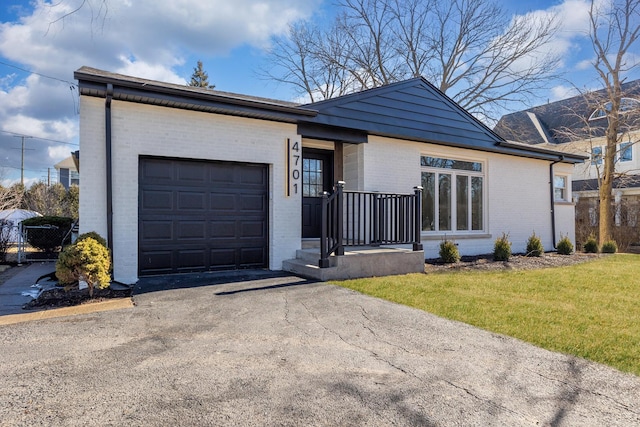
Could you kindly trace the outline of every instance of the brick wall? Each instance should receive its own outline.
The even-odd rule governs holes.
[[[300,245],[300,196],[285,197],[285,174],[286,138],[299,141],[295,125],[151,106],[117,101],[112,102],[113,191],[114,207],[113,217],[114,239],[114,278],[129,284],[137,280],[138,228],[138,158],[143,155],[179,158],[261,163],[269,165],[269,269],[280,270],[284,259],[293,258]],[[81,142],[83,179],[81,183],[81,232],[94,230],[106,236],[106,227],[104,123],[104,99],[81,97]]]

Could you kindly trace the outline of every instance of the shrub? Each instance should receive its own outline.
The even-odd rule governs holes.
[[[62,284],[74,284],[81,280],[85,281],[89,288],[89,293],[92,297],[94,287],[105,288],[109,286],[110,282],[110,270],[111,266],[110,255],[108,249],[94,238],[90,237],[85,238],[65,248],[59,256],[56,266],[56,276]]]
[[[67,217],[47,216],[40,216],[26,219],[22,221],[23,226],[36,227],[48,227],[46,228],[37,228],[29,229],[27,235],[27,240],[30,245],[40,250],[47,252],[53,252],[63,245],[63,240],[71,228],[73,220]]]
[[[441,242],[439,254],[444,263],[456,263],[460,261],[460,255],[458,249],[456,245],[453,241],[445,240]]]
[[[604,242],[602,246],[602,253],[608,253],[613,254],[611,253],[616,253],[618,249],[616,242],[614,240],[610,240],[605,242]]]
[[[558,254],[565,255],[569,255],[573,253],[574,248],[572,243],[568,236],[563,236],[560,240],[557,245],[557,250]]]
[[[90,232],[84,233],[78,236],[77,240],[76,238],[76,243],[80,241],[84,240],[88,238],[92,238],[102,245],[102,246],[107,247],[107,242],[105,238],[104,238],[99,234],[96,232],[92,231]]]
[[[594,235],[592,233],[588,238],[583,245],[583,248],[584,252],[589,253],[598,253],[599,249],[598,247],[598,243]]]
[[[511,256],[511,243],[508,239],[508,234],[503,233],[502,236],[496,239],[494,246],[494,251],[493,256],[495,261],[508,261]]]
[[[540,237],[533,232],[529,238],[527,242],[526,249],[526,256],[539,257],[544,253],[544,248],[541,241]]]

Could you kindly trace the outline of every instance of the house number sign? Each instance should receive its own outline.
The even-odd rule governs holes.
[[[286,172],[287,176],[286,195],[289,196],[298,194],[300,185],[300,172],[301,154],[300,143],[296,141],[293,142],[289,139],[286,140],[287,148],[287,153]]]

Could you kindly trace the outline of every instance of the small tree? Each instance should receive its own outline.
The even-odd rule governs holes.
[[[214,89],[215,85],[209,83],[208,78],[208,74],[203,68],[202,60],[197,61],[197,67],[195,67],[188,86],[205,88],[208,89]]]
[[[497,238],[494,245],[494,251],[493,256],[495,261],[508,261],[512,254],[511,249],[511,243],[508,239],[508,234],[503,233],[501,237]]]
[[[74,284],[80,281],[85,281],[89,288],[89,295],[93,296],[94,287],[101,289],[108,287],[110,283],[110,274],[111,264],[109,250],[97,240],[92,237],[83,237],[74,244],[66,247],[60,255],[56,265],[56,276],[62,284]]]
[[[537,257],[541,257],[544,252],[544,248],[541,240],[539,236],[537,236],[534,231],[527,241],[526,250],[526,256]]]

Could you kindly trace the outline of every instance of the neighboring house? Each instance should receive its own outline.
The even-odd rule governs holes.
[[[95,231],[107,237],[113,251],[114,279],[131,284],[144,275],[241,268],[287,269],[300,272],[291,260],[318,265],[318,254],[308,262],[301,248],[319,243],[367,245],[390,244],[408,251],[413,264],[405,271],[422,271],[424,258],[438,258],[439,244],[445,239],[455,240],[463,256],[490,253],[497,237],[508,232],[514,252],[524,252],[527,238],[535,231],[549,251],[561,235],[574,236],[574,209],[567,184],[562,188],[548,184],[550,175],[569,183],[573,165],[585,159],[580,156],[506,142],[421,77],[313,104],[302,105],[202,89],[125,76],[85,67],[75,72],[80,92],[80,142],[83,159],[80,206],[81,232]],[[343,195],[339,184],[334,195],[325,200],[327,219],[323,228],[323,195],[338,181],[345,181]],[[381,251],[373,267],[395,264],[392,252]],[[328,261],[332,265],[353,258],[337,256]],[[359,275],[379,274],[370,266]]]
[[[607,123],[605,109],[610,107],[604,89],[503,116],[493,130],[507,140],[515,140],[531,145],[589,156],[589,161],[576,164],[573,172],[572,199],[577,203],[576,212],[578,238],[581,242],[591,233],[597,232],[598,216],[598,178],[601,174],[606,143],[605,134]],[[624,243],[638,242],[638,221],[640,214],[640,154],[637,144],[640,139],[640,79],[622,85],[623,91],[621,125],[616,155],[614,187],[614,222],[618,227],[615,233],[618,241]]]
[[[71,156],[54,165],[54,167],[57,171],[58,181],[60,183],[67,189],[72,185],[79,185],[80,181],[79,172],[79,151],[71,152]]]

